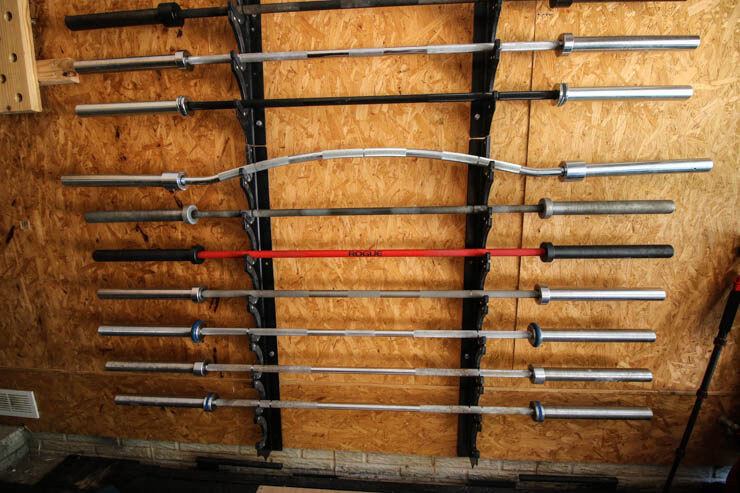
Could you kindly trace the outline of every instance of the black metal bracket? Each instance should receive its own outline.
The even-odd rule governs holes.
[[[494,43],[494,50],[473,54],[472,87],[470,92],[493,92],[495,76],[500,59],[500,40],[495,39],[500,14],[503,0],[485,0],[476,3],[474,13],[474,43]],[[479,101],[471,103],[470,138],[485,138],[489,136],[493,116],[496,106],[495,98],[485,101]]]
[[[229,1],[227,15],[237,43],[238,51],[231,51],[232,72],[239,86],[241,99],[236,101],[235,110],[246,140],[245,154],[247,164],[267,159],[264,108],[244,107],[242,100],[264,99],[263,67],[261,63],[243,64],[236,55],[240,53],[262,52],[261,16],[247,16],[241,13],[238,7],[244,4],[258,4],[260,0],[237,0],[235,4]],[[282,450],[281,414],[279,409],[255,408],[254,423],[259,425],[262,431],[262,438],[256,445],[257,453],[267,459],[272,450]],[[250,209],[270,209],[268,172],[262,171],[254,174],[242,174],[240,182]],[[242,217],[243,228],[250,240],[252,250],[272,250],[270,218],[256,218],[245,213]],[[249,275],[255,289],[275,289],[272,259],[257,259],[247,256],[245,260],[245,270]],[[256,327],[276,327],[275,299],[248,297],[246,303],[248,311],[254,318]],[[250,337],[250,349],[255,353],[259,364],[278,365],[277,337],[272,336]],[[266,374],[258,373],[252,375],[254,388],[258,391],[260,399],[280,400],[279,375],[275,373]]]
[[[474,43],[495,43],[496,50],[486,53],[473,54],[472,85],[470,90],[492,92],[500,55],[500,43],[495,37],[503,0],[484,0],[476,3],[474,9]],[[495,100],[471,103],[469,154],[488,157],[490,153],[490,136],[492,119],[495,111]],[[482,415],[462,414],[458,416],[458,436],[457,455],[470,458],[471,466],[477,465],[480,455],[477,445],[477,437],[482,428]],[[484,168],[468,165],[467,205],[487,205],[494,178],[494,167]],[[466,219],[465,248],[485,248],[488,234],[492,225],[491,213],[479,214],[469,214]],[[464,265],[464,289],[484,289],[485,280],[490,268],[490,255],[478,258],[466,258]],[[462,319],[462,329],[480,331],[488,311],[488,298],[463,300]],[[461,339],[461,368],[480,368],[480,362],[486,350],[486,338],[481,337],[474,339]],[[484,389],[483,377],[460,377],[459,405],[476,406]]]

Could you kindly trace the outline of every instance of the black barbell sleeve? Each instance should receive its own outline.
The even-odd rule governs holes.
[[[182,10],[177,3],[160,3],[157,8],[102,13],[65,16],[65,24],[71,31],[146,25],[161,25],[167,27],[181,27],[185,24]]]
[[[556,246],[548,242],[540,244],[540,248],[544,249],[545,253],[540,257],[543,262],[551,262],[556,259],[588,259],[631,258],[671,258],[675,252],[671,245],[590,245],[584,246],[574,245]]]
[[[205,250],[202,246],[196,245],[189,249],[151,249],[147,250],[143,249],[119,250],[95,250],[93,253],[93,259],[98,262],[146,261],[187,261],[196,264],[204,263],[204,259],[198,257],[198,253]]]

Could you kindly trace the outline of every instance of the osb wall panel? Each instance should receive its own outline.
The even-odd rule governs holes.
[[[677,255],[668,261],[576,262],[548,266],[525,259],[521,275],[523,285],[538,281],[551,285],[575,285],[602,287],[623,285],[663,287],[669,293],[666,303],[631,303],[626,310],[615,303],[576,304],[544,307],[520,303],[519,320],[523,325],[530,319],[577,326],[620,327],[650,327],[658,333],[658,342],[646,348],[628,344],[591,349],[552,344],[544,351],[536,351],[517,343],[517,361],[582,362],[584,357],[599,364],[650,367],[656,375],[651,387],[657,390],[693,390],[703,374],[710,339],[717,333],[714,324],[701,324],[724,290],[738,243],[739,220],[736,210],[738,185],[737,104],[732,102],[739,83],[732,67],[738,60],[737,43],[732,41],[736,29],[737,5],[731,2],[698,1],[687,4],[637,5],[627,11],[611,6],[590,6],[578,11],[559,11],[548,17],[538,17],[537,39],[547,39],[569,29],[608,34],[666,34],[693,33],[702,35],[702,46],[693,53],[657,53],[644,56],[624,54],[574,56],[564,60],[535,56],[534,86],[549,86],[562,81],[576,85],[609,85],[692,84],[696,95],[682,103],[647,102],[636,104],[606,102],[561,109],[546,105],[533,105],[530,129],[529,164],[536,166],[551,166],[553,157],[588,162],[703,157],[715,159],[715,169],[709,174],[661,176],[587,181],[575,185],[529,180],[526,187],[529,200],[546,192],[556,200],[627,199],[674,199],[677,211],[668,217],[559,218],[545,222],[527,216],[522,241],[546,236],[561,243],[606,243],[629,240],[674,244]],[[737,390],[736,347],[731,341],[724,356],[726,366],[715,376],[713,390]]]
[[[488,380],[482,404],[525,405],[534,398],[546,403],[650,405],[657,417],[643,423],[551,422],[537,425],[523,418],[486,417],[479,444],[484,457],[654,463],[670,461],[711,347],[737,242],[737,77],[736,6],[730,1],[693,1],[672,5],[581,5],[555,12],[541,2],[506,3],[498,32],[503,40],[550,40],[567,31],[577,35],[702,34],[702,47],[693,53],[577,54],[564,58],[550,54],[503,54],[496,85],[499,90],[547,89],[560,81],[578,85],[693,84],[697,94],[687,103],[571,103],[559,109],[546,102],[507,102],[499,104],[492,130],[493,157],[532,166],[553,166],[563,158],[590,162],[709,156],[717,168],[709,175],[598,179],[572,184],[497,174],[491,204],[536,203],[542,196],[562,200],[675,199],[678,207],[673,216],[538,218],[534,215],[496,215],[488,246],[535,246],[544,240],[556,243],[674,243],[675,259],[542,263],[535,259],[494,259],[486,287],[530,289],[537,281],[552,286],[654,286],[667,288],[670,300],[662,303],[573,303],[540,307],[531,301],[492,301],[485,328],[509,330],[535,321],[550,327],[645,327],[658,331],[658,342],[651,345],[548,345],[535,351],[525,342],[491,341],[482,365],[492,368],[520,368],[532,362],[566,366],[648,367],[656,374],[653,384],[549,385],[533,390],[529,383]],[[218,303],[97,301],[97,287],[248,287],[238,261],[213,261],[197,266],[186,264],[95,265],[89,257],[94,248],[173,248],[198,244],[214,249],[247,248],[238,221],[203,221],[196,226],[157,223],[85,225],[81,214],[88,210],[180,207],[192,203],[203,209],[242,208],[245,202],[235,181],[174,194],[160,190],[61,189],[57,179],[64,173],[154,173],[181,168],[191,175],[208,174],[243,163],[243,136],[231,112],[200,112],[188,120],[168,115],[79,119],[72,113],[75,103],[168,99],[183,94],[195,99],[232,99],[239,94],[227,67],[212,66],[189,73],[171,71],[83,76],[83,84],[45,89],[43,114],[0,119],[1,178],[6,185],[0,227],[5,239],[0,259],[4,288],[0,386],[36,389],[43,419],[25,423],[34,430],[171,440],[252,444],[258,436],[249,411],[222,409],[212,415],[197,411],[114,407],[111,397],[117,393],[253,395],[247,379],[222,374],[208,379],[105,374],[101,369],[108,359],[254,361],[245,340],[209,337],[201,346],[178,340],[97,337],[99,323],[188,324],[201,317],[214,326],[247,326],[250,322],[239,299]],[[467,151],[468,104],[429,104],[279,109],[267,110],[268,150],[270,157],[332,148],[390,146]],[[271,201],[275,208],[464,204],[465,167],[426,160],[372,159],[299,164],[270,171]],[[270,15],[263,18],[264,51],[470,42],[472,35],[471,5]],[[266,97],[361,95],[467,91],[470,74],[469,55],[445,55],[265,63]],[[70,34],[62,24],[66,13],[151,7],[151,1],[122,1],[40,2],[34,8],[37,58],[89,58],[158,54],[184,48],[195,54],[224,53],[234,46],[225,20],[189,20],[183,30],[147,27]],[[455,455],[456,417],[401,413],[283,412],[284,446],[442,455]],[[273,222],[274,248],[450,248],[463,246],[464,218],[452,216],[281,218]],[[455,289],[462,285],[461,259],[281,259],[274,264],[279,289]],[[453,300],[277,300],[280,327],[400,329],[459,329],[461,304]],[[280,338],[280,362],[329,366],[454,367],[459,363],[459,341]],[[282,398],[347,402],[449,403],[457,401],[456,379],[355,376],[283,375]],[[728,345],[690,450],[691,461],[716,462],[717,416],[737,410],[737,350],[733,338]],[[204,0],[186,6],[210,5]]]

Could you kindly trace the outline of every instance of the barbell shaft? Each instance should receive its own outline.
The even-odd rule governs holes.
[[[495,330],[483,331],[461,330],[414,330],[400,331],[368,330],[356,329],[348,330],[273,328],[211,328],[199,323],[194,335],[192,326],[166,327],[136,326],[116,326],[104,325],[99,327],[98,334],[104,336],[178,337],[193,337],[199,341],[206,336],[247,336],[252,335],[267,336],[372,337],[437,338],[475,338],[484,337],[490,339],[527,339],[534,345],[538,333],[541,342],[653,342],[657,339],[654,331],[639,329],[552,329],[531,327],[525,331],[509,331]]]
[[[209,290],[202,287],[187,289],[98,289],[98,298],[104,299],[149,300],[189,300],[200,302],[214,298],[240,298],[245,297],[268,298],[357,298],[373,299],[382,298],[408,299],[429,298],[466,299],[488,297],[492,299],[535,299],[541,304],[546,304],[552,301],[655,301],[665,299],[665,291],[657,289],[552,289],[545,286],[537,286],[535,290]]]
[[[412,412],[452,414],[522,415],[531,417],[537,421],[542,421],[546,418],[561,419],[599,419],[646,420],[652,418],[652,413],[648,407],[549,407],[535,401],[531,402],[529,407],[440,405],[403,405],[339,403],[269,400],[235,399],[223,399],[213,394],[203,398],[190,398],[135,395],[117,395],[114,402],[119,405],[194,408],[213,410],[222,407],[230,407],[329,410]]]
[[[213,372],[242,373],[287,373],[310,374],[353,374],[376,375],[422,376],[508,378],[525,378],[536,384],[543,384],[549,381],[613,382],[652,382],[652,373],[646,369],[573,368],[563,368],[531,367],[526,370],[439,368],[370,368],[348,367],[319,367],[300,365],[217,364],[208,362],[180,363],[125,361],[108,361],[105,366],[106,370],[113,371],[172,373],[193,373],[202,377]]]

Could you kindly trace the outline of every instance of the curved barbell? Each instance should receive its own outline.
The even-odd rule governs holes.
[[[214,175],[201,177],[187,177],[186,172],[166,172],[159,175],[67,175],[60,178],[64,186],[111,187],[163,187],[169,190],[186,190],[188,186],[213,184],[270,169],[306,162],[339,159],[366,158],[407,158],[428,159],[493,168],[493,170],[526,176],[556,176],[565,181],[575,181],[598,176],[615,176],[669,173],[705,172],[712,170],[713,161],[707,158],[675,160],[589,164],[584,162],[562,161],[559,168],[531,168],[508,162],[467,154],[444,151],[397,148],[362,148],[360,149],[339,149],[307,153],[269,159],[228,170]]]

